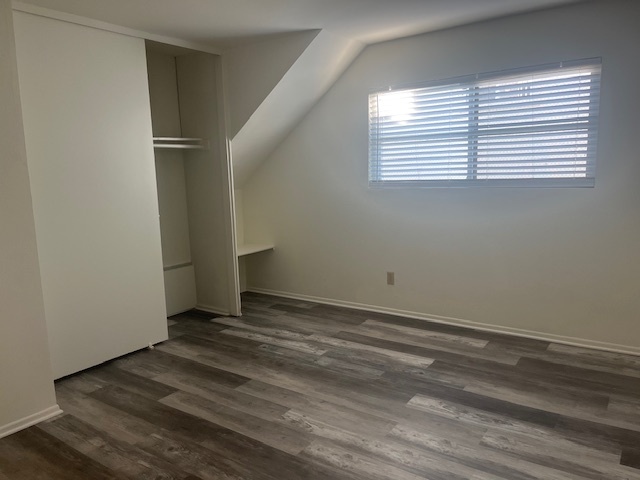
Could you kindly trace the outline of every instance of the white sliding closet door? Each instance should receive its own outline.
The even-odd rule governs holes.
[[[46,316],[55,378],[59,378],[167,338],[162,265],[149,98],[143,40],[16,11],[14,15],[24,121]]]

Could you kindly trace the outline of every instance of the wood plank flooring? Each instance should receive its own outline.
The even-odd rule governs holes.
[[[169,341],[59,381],[56,390],[64,415],[0,440],[0,480],[78,479],[373,480],[569,480],[573,479],[640,480],[640,358],[395,317],[255,294],[244,294],[242,318],[213,318],[195,311],[172,318]]]

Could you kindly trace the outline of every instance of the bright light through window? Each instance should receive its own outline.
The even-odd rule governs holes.
[[[409,90],[401,91],[392,91],[383,96],[379,100],[379,110],[381,115],[399,124],[405,123],[415,115],[416,111],[413,102],[413,92]]]

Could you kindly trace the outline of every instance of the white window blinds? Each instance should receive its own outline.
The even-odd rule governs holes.
[[[413,88],[391,89],[369,95],[369,182],[371,186],[571,186],[588,187],[594,185],[601,67],[600,58],[472,76],[424,84]]]

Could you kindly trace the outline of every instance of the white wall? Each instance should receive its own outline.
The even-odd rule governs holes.
[[[58,378],[167,338],[158,211],[144,40],[15,11],[17,53],[27,149],[45,308],[54,375]]]
[[[248,262],[250,287],[377,306],[486,324],[497,328],[531,332],[603,346],[622,345],[640,352],[640,294],[639,248],[640,244],[640,160],[636,142],[640,138],[637,47],[640,43],[640,3],[632,1],[594,2],[506,18],[368,47],[344,75],[243,187],[246,243],[273,242],[277,248],[271,256],[256,256]],[[367,93],[386,86],[596,56],[604,58],[597,181],[594,189],[497,189],[493,188],[368,190],[367,185]],[[386,286],[386,271],[396,272],[396,286]]]
[[[0,106],[0,203],[0,306],[0,437],[59,412],[55,398],[47,338],[34,223],[20,102],[11,6],[10,0],[0,0]]]

